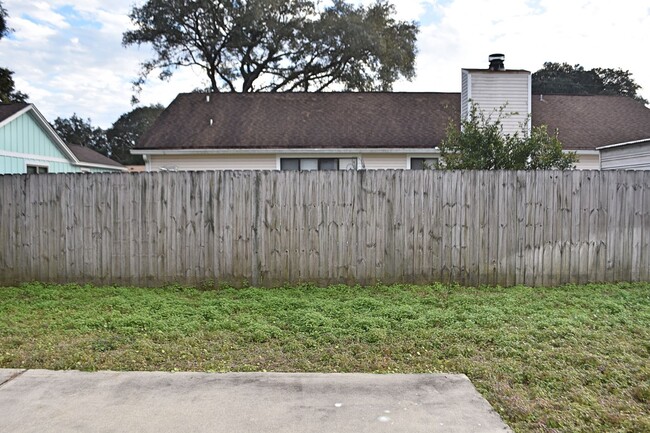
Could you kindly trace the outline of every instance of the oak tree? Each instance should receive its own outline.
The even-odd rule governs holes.
[[[3,67],[0,67],[0,103],[7,103],[26,102],[28,96],[24,93],[16,90],[13,78],[13,71]],[[7,25],[7,13],[2,4],[0,1],[0,40],[11,31]]]
[[[99,127],[93,126],[90,118],[85,120],[81,118],[74,113],[70,118],[64,118],[58,117],[54,120],[53,127],[57,133],[65,143],[71,144],[75,144],[88,147],[106,156],[110,155],[110,149],[106,137],[106,132]]]
[[[642,88],[632,79],[632,73],[626,70],[609,68],[595,68],[588,70],[578,64],[574,66],[566,63],[545,62],[543,68],[532,74],[532,91],[536,94],[571,94],[594,95],[619,95],[631,97],[647,105],[649,103],[636,92]]]
[[[1,0],[0,3],[0,39],[5,36],[8,32],[8,28],[6,23],[7,13],[3,6]]]
[[[316,0],[148,0],[143,6],[133,8],[130,17],[136,28],[123,33],[124,46],[150,44],[155,54],[151,59],[143,63],[140,77],[135,83],[138,90],[152,72],[158,71],[161,79],[169,78],[177,68],[191,66],[200,68],[205,74],[211,91],[321,91],[330,89],[368,91],[389,90],[398,78],[412,79],[415,74],[416,39],[418,28],[416,23],[396,20],[394,7],[383,0],[367,7],[354,6],[342,0],[334,0],[330,6],[322,7]]]
[[[18,91],[15,87],[15,83],[12,76],[14,72],[8,69],[0,67],[0,103],[13,103],[26,102],[28,97],[25,93]]]
[[[125,165],[132,165],[145,164],[141,155],[133,155],[129,152],[137,143],[139,139],[153,124],[160,114],[164,111],[164,107],[160,104],[142,107],[138,107],[127,113],[120,116],[106,132],[106,136],[110,147],[111,154],[111,158]]]

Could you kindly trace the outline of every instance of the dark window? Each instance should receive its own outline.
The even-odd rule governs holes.
[[[339,170],[339,158],[281,158],[280,160],[281,170],[300,170],[304,171],[317,170]]]
[[[430,169],[434,169],[438,168],[438,158],[411,158],[411,169],[418,170]]]
[[[294,171],[300,170],[300,159],[296,158],[281,158],[281,170],[287,170],[291,171],[296,170]]]
[[[27,174],[43,174],[48,173],[48,167],[31,165],[26,165],[26,170]]]
[[[339,163],[338,159],[334,159],[330,158],[326,159],[322,158],[318,160],[319,167],[318,165],[318,170],[338,170],[339,166],[338,168]]]

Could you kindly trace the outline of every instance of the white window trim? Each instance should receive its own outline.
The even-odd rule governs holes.
[[[50,165],[46,163],[39,161],[25,161],[24,166],[24,173],[28,174],[27,173],[27,168],[30,167],[46,168],[48,173],[50,173]]]
[[[35,154],[31,154],[1,150],[0,151],[0,156],[10,157],[15,158],[20,158],[34,161],[38,161],[38,164],[44,164],[43,160],[44,161],[49,162],[57,162],[61,163],[72,164],[70,160],[55,157],[43,156]]]
[[[150,172],[152,171],[151,158],[147,155],[143,155],[142,154],[145,165],[145,170],[146,172]]]

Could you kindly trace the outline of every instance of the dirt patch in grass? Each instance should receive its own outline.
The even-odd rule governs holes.
[[[552,288],[467,288],[438,285],[424,286],[326,287],[303,286],[272,289],[245,289],[221,288],[210,290],[176,287],[156,289],[31,284],[0,289],[0,367],[99,370],[354,372],[393,373],[455,372],[466,374],[515,431],[641,431],[650,430],[650,284],[587,285]]]

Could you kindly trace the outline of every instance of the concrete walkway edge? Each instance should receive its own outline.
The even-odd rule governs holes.
[[[252,432],[440,432],[511,432],[508,427],[464,375],[443,374],[393,375],[296,373],[228,373],[99,372],[32,370],[0,370],[0,431],[22,433],[47,431],[64,432],[219,432],[247,433]]]

